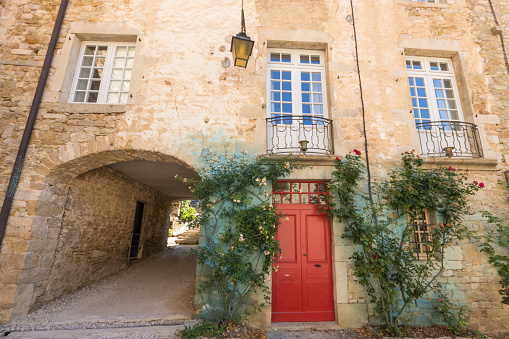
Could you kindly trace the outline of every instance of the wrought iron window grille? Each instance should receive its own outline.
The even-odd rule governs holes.
[[[478,129],[476,125],[472,123],[456,121],[434,121],[426,122],[416,123],[417,132],[418,134],[420,151],[421,155],[429,157],[468,157],[479,158],[483,156]]]
[[[328,155],[333,154],[333,141],[332,120],[321,117],[286,115],[282,115],[266,119],[267,129],[267,154],[287,154],[294,153],[317,154],[323,154]],[[305,150],[301,145],[306,145]]]

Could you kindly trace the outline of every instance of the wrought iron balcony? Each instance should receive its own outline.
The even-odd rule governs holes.
[[[333,153],[332,124],[332,120],[321,117],[285,115],[266,119],[267,127],[267,153],[280,154],[298,153],[315,154],[326,154],[328,155]]]
[[[478,129],[476,125],[468,122],[448,121],[434,121],[428,122],[416,123],[419,140],[420,150],[421,155],[432,157],[483,157],[483,152],[481,146]]]

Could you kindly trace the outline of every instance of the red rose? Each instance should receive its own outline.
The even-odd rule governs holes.
[[[339,157],[336,157],[336,160],[339,161]]]
[[[357,155],[361,155],[361,152],[359,150],[355,149],[353,150],[356,154]]]
[[[443,299],[439,298],[440,301],[443,301],[441,300]]]
[[[482,183],[479,183],[479,187],[484,188],[485,187],[484,183],[480,182]]]
[[[376,259],[377,257],[378,256],[373,254],[371,257],[373,258],[371,259]]]
[[[473,181],[473,184],[477,185],[479,183],[477,181]]]

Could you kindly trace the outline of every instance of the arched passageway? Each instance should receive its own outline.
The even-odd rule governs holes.
[[[147,151],[122,150],[103,152],[85,156],[57,166],[46,178],[43,192],[37,206],[35,226],[29,245],[25,267],[18,286],[20,292],[14,306],[19,316],[38,308],[43,304],[126,269],[130,260],[143,258],[162,251],[166,248],[171,201],[190,197],[189,188],[174,178],[176,174],[187,177],[197,177],[196,172],[184,162],[171,156]],[[164,269],[165,265],[161,264],[159,268]]]

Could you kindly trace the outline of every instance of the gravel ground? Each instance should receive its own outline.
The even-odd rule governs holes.
[[[87,329],[102,329],[119,327],[126,328],[133,328],[139,326],[170,325],[175,323],[184,324],[183,320],[189,321],[194,311],[193,305],[195,290],[196,258],[193,254],[184,254],[191,249],[197,249],[199,246],[174,246],[169,249],[133,264],[125,270],[115,275],[54,301],[25,317],[5,326],[0,327],[0,332],[10,332],[58,329],[62,330]],[[51,338],[51,336],[43,336],[40,338]],[[12,332],[8,337],[14,337]]]

